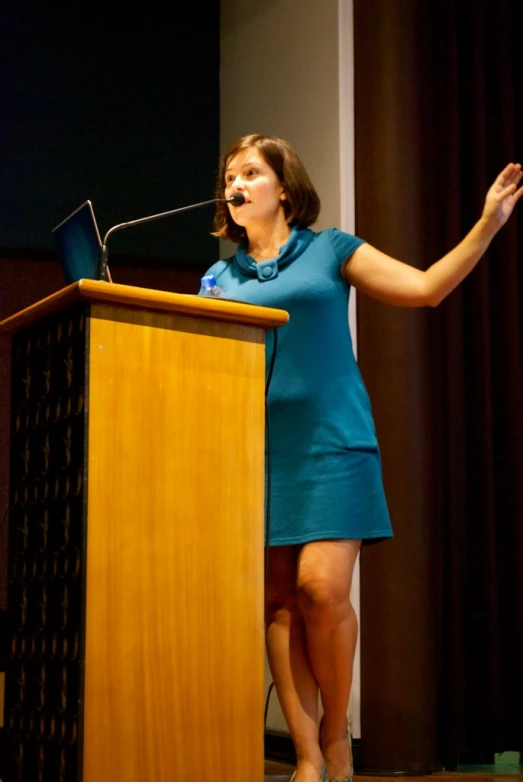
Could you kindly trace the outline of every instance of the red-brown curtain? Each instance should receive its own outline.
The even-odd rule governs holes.
[[[384,478],[396,535],[393,541],[364,549],[361,562],[362,722],[362,762],[364,769],[420,773],[455,765],[460,758],[523,748],[523,210],[523,203],[466,281],[435,310],[400,310],[358,296],[358,349],[360,365],[372,399],[383,456]],[[520,0],[354,0],[357,233],[382,250],[423,269],[455,245],[479,217],[487,188],[506,162],[523,159],[523,41]]]

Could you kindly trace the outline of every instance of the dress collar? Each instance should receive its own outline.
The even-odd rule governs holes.
[[[312,231],[294,226],[291,230],[287,243],[282,246],[277,257],[266,261],[258,262],[246,252],[246,243],[240,244],[233,259],[235,265],[244,276],[257,277],[260,282],[268,281],[278,276],[279,270],[288,265],[302,254],[311,241],[314,235]]]

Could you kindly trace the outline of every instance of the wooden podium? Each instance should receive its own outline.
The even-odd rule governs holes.
[[[6,677],[5,722],[11,754],[13,780],[101,782],[185,782],[194,781],[261,782],[263,778],[263,583],[265,331],[287,323],[287,312],[234,302],[82,280],[0,323],[0,334],[12,333],[12,376],[8,614],[13,635]]]

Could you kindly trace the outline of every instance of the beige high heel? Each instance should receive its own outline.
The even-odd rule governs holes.
[[[325,764],[323,764],[321,772],[320,781],[321,782],[323,782],[324,778],[326,779],[327,778],[323,776],[327,773],[326,772]],[[297,769],[293,774],[289,781],[290,782],[294,782],[296,778],[297,774]]]
[[[325,762],[322,767],[320,782],[353,782],[353,772],[351,775],[341,779],[333,779],[329,777],[328,778]],[[354,773],[353,763],[352,742],[352,738],[350,728],[347,728],[347,740],[349,745],[349,749],[351,766]],[[319,725],[319,736],[320,750],[322,743],[321,739],[322,737],[322,731],[323,715]]]
[[[325,764],[323,761],[320,776],[320,782],[334,782],[333,780],[328,780],[326,768]],[[323,716],[320,721],[319,728],[319,744],[321,750],[321,737]],[[297,770],[296,769],[288,782],[295,782],[297,774]],[[352,782],[352,778],[348,778],[351,782]],[[339,781],[344,782],[344,780]],[[338,782],[337,779],[335,782]],[[352,752],[351,757],[352,759]]]
[[[320,782],[324,782],[325,779],[326,781],[326,768],[324,763],[323,763],[320,776]],[[289,781],[290,782],[295,782],[295,780],[297,775],[297,771],[296,769]]]

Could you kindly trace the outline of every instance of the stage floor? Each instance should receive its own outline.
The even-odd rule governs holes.
[[[425,782],[514,782],[523,780],[523,773],[516,771],[503,773],[497,773],[476,771],[472,772],[439,772],[429,776],[419,777],[411,777],[412,781]],[[265,760],[265,782],[288,782],[294,771],[294,766],[288,764],[270,760]],[[384,776],[354,775],[354,782],[390,782],[394,780],[398,781],[399,776]]]

